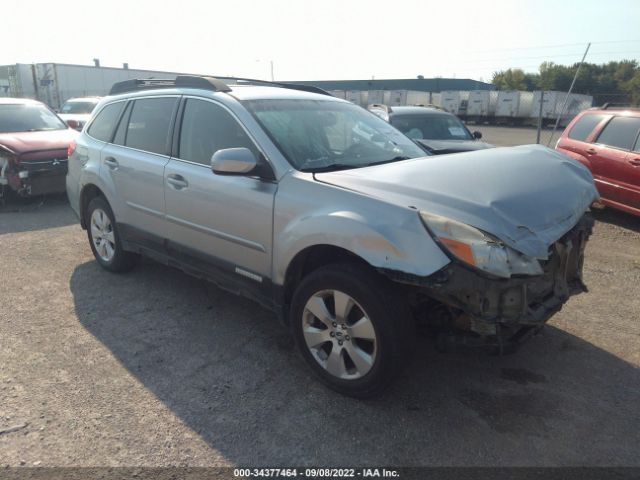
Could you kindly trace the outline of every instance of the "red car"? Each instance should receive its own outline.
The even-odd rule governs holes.
[[[561,136],[555,148],[588,166],[592,173],[603,204],[636,215],[640,216],[640,109],[625,109],[606,106],[587,110],[581,113],[570,123]]]
[[[0,197],[6,188],[10,188],[22,196],[36,195],[50,193],[61,193],[65,191],[65,178],[67,171],[68,148],[78,133],[66,125],[48,106],[35,100],[10,98],[0,98]]]

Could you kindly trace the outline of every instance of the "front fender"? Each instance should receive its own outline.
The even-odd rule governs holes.
[[[309,184],[306,189],[308,196],[299,198],[312,199],[316,201],[304,201],[284,206],[282,196],[275,202],[279,211],[286,210],[288,214],[286,223],[280,224],[280,219],[276,218],[274,236],[274,257],[273,280],[275,284],[283,285],[288,267],[299,252],[317,245],[327,245],[342,248],[362,258],[372,266],[420,276],[428,276],[448,264],[450,260],[435,243],[423,225],[416,210],[409,208],[404,208],[345,190],[325,185]],[[281,188],[278,195],[283,194],[286,205],[286,188]],[[311,203],[324,206],[309,211]]]

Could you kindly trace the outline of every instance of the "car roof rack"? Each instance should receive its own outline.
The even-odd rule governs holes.
[[[179,75],[174,79],[133,79],[115,83],[110,90],[109,95],[115,95],[130,92],[144,90],[168,88],[193,88],[202,89],[219,92],[228,92],[232,90],[227,83],[233,83],[239,85],[257,85],[272,86],[331,96],[328,92],[318,87],[313,86],[281,82],[273,82],[248,78],[234,77],[219,77],[207,76]]]
[[[603,110],[612,109],[635,110],[640,110],[640,107],[635,107],[628,104],[620,103],[606,102],[608,103],[603,104],[603,106],[599,108]]]
[[[144,90],[166,88],[193,88],[204,89],[214,91],[229,91],[231,90],[227,84],[216,77],[204,76],[179,75],[174,79],[133,79],[115,83],[110,90],[109,95],[115,95],[130,92]]]
[[[240,77],[215,77],[224,80],[230,80],[234,82],[238,85],[271,86],[289,89],[304,91],[328,96],[332,96],[329,92],[316,86],[299,84],[284,82],[278,82],[256,79]]]

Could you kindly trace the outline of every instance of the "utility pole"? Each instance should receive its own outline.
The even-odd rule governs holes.
[[[538,118],[537,131],[536,144],[540,144],[541,131],[542,127],[542,112],[543,108],[544,90],[544,85],[542,85],[542,90],[540,90],[539,114]]]
[[[581,61],[579,64],[568,92],[565,97],[563,103],[562,108],[557,118],[552,132],[548,142],[547,146],[550,146],[552,140],[561,118],[564,113],[570,95],[572,91],[578,75],[588,53],[591,43],[588,44]]]

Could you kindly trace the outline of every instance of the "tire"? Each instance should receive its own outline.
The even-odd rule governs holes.
[[[87,227],[87,233],[90,246],[96,260],[103,268],[112,272],[124,272],[130,270],[135,265],[137,257],[134,253],[123,250],[114,215],[108,203],[104,198],[99,196],[92,199],[89,204],[86,211]]]
[[[396,285],[371,270],[356,264],[336,264],[319,268],[304,278],[295,291],[292,300],[289,319],[293,335],[300,352],[307,363],[324,384],[339,393],[358,398],[367,398],[378,396],[395,379],[413,351],[415,325],[406,302],[400,294]],[[346,319],[344,314],[336,314],[336,304],[339,312],[347,312]]]

